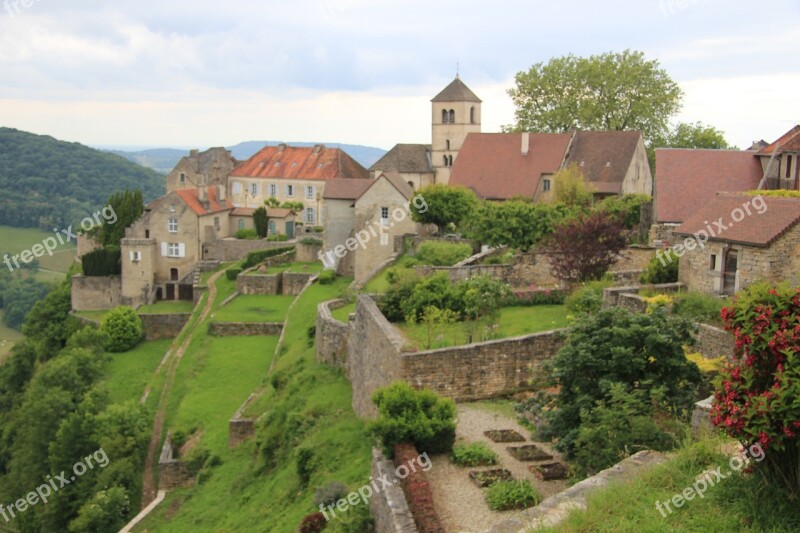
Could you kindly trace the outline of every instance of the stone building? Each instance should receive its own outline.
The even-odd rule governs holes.
[[[323,216],[324,191],[327,184],[336,179],[369,179],[369,172],[340,148],[326,148],[323,144],[312,147],[292,147],[282,144],[277,146],[267,146],[232,170],[228,179],[228,188],[231,201],[236,208],[257,208],[270,198],[275,198],[282,204],[287,201],[303,203],[303,209],[299,221],[310,226],[323,226],[325,222]]]
[[[166,176],[166,184],[167,192],[184,189],[190,189],[204,186],[214,186],[218,185],[227,186],[227,177],[238,162],[232,157],[231,152],[224,148],[219,147],[200,152],[196,150],[191,150],[189,155],[182,158],[171,172]]]
[[[338,245],[343,245],[348,238],[353,238],[355,233],[355,204],[359,197],[373,184],[373,180],[341,179],[329,183],[325,190],[324,197],[324,217],[327,222],[323,245],[325,250],[332,250]],[[339,258],[334,255],[329,258],[338,274],[345,276],[354,276],[355,254],[348,254],[343,257]]]
[[[790,130],[773,143],[759,150],[756,154],[760,162],[764,175],[767,181],[766,188],[771,189],[777,189],[800,190],[800,125],[796,125]]]
[[[689,217],[674,232],[676,239],[684,239],[680,254],[679,280],[691,290],[714,294],[730,295],[756,282],[764,280],[777,283],[787,280],[796,286],[800,280],[800,205],[800,198],[785,198],[726,193],[719,193],[716,197]],[[722,222],[722,227],[713,221]]]
[[[387,172],[395,172],[410,186],[415,190],[435,183],[436,172],[432,163],[431,146],[422,144],[397,144],[379,160],[370,167],[370,176],[374,179]]]
[[[293,210],[285,208],[267,208],[268,226],[268,235],[285,235],[289,238],[295,237],[295,228],[298,221],[297,215]],[[253,214],[257,208],[248,208],[236,207],[231,213],[231,231],[234,235],[238,230],[247,229],[255,229]]]

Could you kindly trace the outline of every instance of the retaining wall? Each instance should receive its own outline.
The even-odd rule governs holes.
[[[238,336],[279,336],[283,328],[283,323],[260,323],[256,322],[252,323],[244,322],[211,322],[208,326],[208,331],[209,335],[221,337]]]
[[[371,474],[373,479],[384,478],[390,482],[391,486],[373,495],[369,503],[376,533],[414,533],[418,531],[401,486],[398,482],[395,467],[392,461],[386,459],[380,450],[373,448]]]
[[[335,300],[319,304],[317,310],[316,335],[315,334],[316,357],[318,362],[343,369],[347,375],[349,371],[347,367],[347,347],[350,334],[350,325],[341,322],[333,317],[331,312],[347,303],[345,300]]]
[[[175,451],[171,440],[171,436],[169,433],[164,442],[159,460],[159,484],[158,488],[161,490],[169,490],[179,488],[190,487],[195,484],[195,478],[185,463],[175,458]]]
[[[93,277],[80,274],[72,277],[71,294],[71,301],[72,309],[76,311],[90,311],[111,309],[123,304],[121,278],[117,276],[107,277]]]
[[[179,314],[143,314],[139,315],[142,320],[145,340],[158,340],[175,338],[185,326],[191,317],[191,313],[183,313]]]

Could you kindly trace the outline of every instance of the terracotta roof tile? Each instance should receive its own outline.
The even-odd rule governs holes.
[[[335,199],[354,200],[360,197],[372,184],[374,180],[352,179],[337,179],[326,182],[323,195],[323,199]]]
[[[747,244],[765,247],[770,245],[778,238],[800,221],[800,198],[761,197],[766,207],[759,212],[753,204],[754,196],[731,193],[719,193],[685,221],[674,233],[684,235],[691,235],[702,230],[708,232],[708,225],[719,234],[709,240]],[[738,207],[746,216],[739,222],[733,222],[731,215]],[[727,229],[721,230],[713,223],[721,218]],[[749,209],[752,214],[747,216],[743,204],[750,202]]]
[[[575,134],[569,153],[567,164],[576,164],[581,170],[588,181],[593,183],[599,192],[618,194],[622,192],[622,184],[631,164],[642,136],[639,131],[580,131]]]
[[[779,154],[785,151],[791,151],[793,152],[800,151],[800,125],[796,125],[776,141],[759,151],[757,155],[772,155],[774,152]]]
[[[367,170],[339,148],[327,148],[322,145],[314,147],[292,147],[284,145],[277,146],[266,146],[246,161],[237,166],[230,174],[234,177],[252,177],[280,179],[323,180],[329,180],[341,178],[360,179],[368,179],[369,174]]]
[[[529,149],[527,155],[522,155],[522,133],[470,133],[461,148],[455,161],[449,183],[453,185],[465,186],[474,190],[478,196],[488,199],[509,199],[515,196],[533,197],[538,188],[542,174],[553,174],[560,169],[573,134],[551,134],[529,133]]]
[[[222,211],[229,210],[235,208],[228,198],[223,202],[219,202],[217,198],[217,187],[207,187],[208,207],[204,206],[199,199],[199,189],[186,189],[175,191],[178,196],[198,215],[205,215]]]
[[[713,199],[718,191],[739,192],[756,189],[762,177],[762,169],[757,157],[749,151],[680,149],[656,149],[656,176],[655,195],[656,217],[657,221],[667,223],[680,223],[707,204]]]
[[[480,103],[482,101],[462,82],[458,75],[451,83],[432,99],[432,102],[463,102],[463,101]]]

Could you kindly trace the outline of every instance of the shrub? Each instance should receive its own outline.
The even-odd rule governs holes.
[[[418,530],[422,532],[439,533],[444,533],[445,530],[442,525],[434,505],[432,490],[425,471],[417,467],[419,452],[412,444],[401,444],[394,447],[394,464],[398,469],[404,464],[410,474],[401,482],[409,508],[413,516]]]
[[[125,352],[133,348],[141,341],[143,333],[143,327],[141,319],[131,307],[120,306],[111,310],[103,319],[101,325],[101,330],[108,335],[108,343],[107,350],[111,352]]]
[[[311,237],[307,237],[300,240],[300,244],[311,246],[321,246],[323,245],[323,241],[317,238]]]
[[[565,300],[565,304],[568,310],[577,314],[592,314],[596,313],[601,309],[603,298],[603,289],[613,286],[613,282],[609,280],[599,280],[583,284],[568,297]]]
[[[404,382],[397,382],[393,384],[375,391],[372,397],[373,402],[378,408],[378,418],[369,424],[370,432],[380,440],[387,454],[392,453],[395,445],[403,443],[413,443],[419,451],[433,454],[450,452],[455,439],[455,404],[452,400],[440,397],[428,389],[416,390]]]
[[[714,358],[708,358],[700,353],[687,353],[686,358],[696,364],[701,372],[705,374],[712,374],[714,375],[719,373],[723,370],[728,359],[726,356],[721,356]]]
[[[322,512],[316,512],[304,517],[299,529],[300,533],[318,533],[325,529],[327,525],[327,521]]]
[[[334,505],[339,500],[347,496],[350,492],[347,486],[343,482],[334,481],[317,488],[314,495],[314,507]]]
[[[452,266],[470,257],[473,253],[472,246],[466,243],[462,243],[435,241],[423,241],[419,246],[416,252],[415,258],[423,265],[441,266]]]
[[[611,266],[615,263],[626,243],[621,223],[615,218],[603,212],[596,212],[588,215],[581,215],[576,218],[570,219],[555,227],[552,234],[547,238],[551,253],[551,264],[553,273],[561,280],[583,282],[601,279]]]
[[[261,206],[254,210],[253,214],[254,230],[258,238],[263,238],[267,237],[269,225],[268,223],[269,219],[267,210],[265,206]]]
[[[469,467],[495,465],[498,461],[498,455],[483,442],[475,442],[475,443],[455,445],[453,449],[451,458],[454,463],[460,466],[471,466]]]
[[[247,269],[265,261],[269,258],[294,250],[294,247],[288,246],[290,247],[284,247],[258,251],[249,253],[246,258],[242,266],[243,269]]]
[[[678,281],[679,263],[679,258],[671,248],[662,253],[658,253],[650,261],[640,278],[640,282],[644,284],[654,284],[673,283]]]
[[[621,221],[627,229],[632,229],[637,228],[640,222],[642,206],[652,201],[651,196],[644,194],[627,194],[620,197],[614,196],[605,199],[598,205],[598,209],[606,212],[614,216]]]
[[[757,284],[738,294],[731,306],[722,310],[726,330],[733,332],[735,337],[735,360],[715,382],[716,391],[711,414],[713,423],[752,451],[760,447],[766,459],[755,464],[766,480],[786,491],[793,500],[800,495],[800,403],[800,363],[797,356],[800,351],[800,339],[798,332],[800,321],[800,288],[791,288],[787,285],[772,287],[766,284]]]
[[[255,229],[240,229],[236,231],[235,236],[238,239],[251,240],[255,240],[259,238],[259,237]]]
[[[698,322],[722,325],[721,312],[724,307],[728,304],[730,300],[703,293],[695,292],[685,292],[675,296],[672,308],[673,313],[689,320]]]
[[[417,279],[407,299],[400,302],[402,313],[406,321],[413,322],[421,319],[425,309],[429,307],[435,307],[439,309],[448,309],[461,315],[462,309],[461,301],[447,273],[442,272],[426,277]]]
[[[528,480],[515,481],[514,479],[509,481],[502,481],[492,484],[486,491],[486,501],[490,509],[497,511],[503,511],[519,509],[525,509],[536,505],[541,501],[541,497],[533,487]]]
[[[322,233],[324,230],[323,226],[313,226],[312,230],[313,230],[314,233]]]
[[[647,297],[643,298],[647,304],[646,313],[651,314],[658,311],[660,309],[664,309],[669,310],[673,302],[673,298],[668,295],[664,294],[658,294],[651,297]]]
[[[242,272],[242,268],[233,267],[226,270],[226,276],[228,280],[232,281],[236,281],[238,275]]]
[[[296,456],[296,470],[302,487],[306,487],[315,469],[314,460],[315,455],[313,450],[309,448],[298,448]]]
[[[100,248],[84,255],[81,259],[84,276],[95,277],[116,276],[121,274],[121,252],[119,247],[109,247],[107,248]]]
[[[333,270],[325,270],[318,275],[318,280],[321,285],[329,285],[333,283],[336,279],[336,272]]]
[[[285,234],[274,234],[268,236],[267,239],[268,242],[283,242],[288,241],[288,236]]]

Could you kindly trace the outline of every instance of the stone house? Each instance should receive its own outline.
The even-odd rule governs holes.
[[[691,290],[713,294],[730,295],[756,282],[764,280],[777,283],[787,280],[796,286],[800,280],[800,198],[765,197],[731,193],[719,193],[715,198],[686,219],[674,232],[676,238],[684,239],[680,255],[679,280]],[[722,227],[713,221],[722,221]],[[705,235],[710,236],[704,243]]]
[[[232,157],[231,152],[224,148],[218,147],[201,152],[195,149],[190,151],[189,156],[183,157],[166,177],[166,186],[167,192],[183,189],[197,188],[204,185],[209,186],[214,186],[218,185],[227,186],[227,178],[237,163],[236,159]]]
[[[333,181],[327,185],[324,194],[324,217],[327,222],[323,245],[326,250],[332,250],[338,245],[344,244],[348,238],[352,238],[355,233],[355,208],[356,200],[373,184],[373,180],[341,179]],[[348,254],[338,259],[335,255],[331,258],[337,273],[344,276],[354,276],[355,254]]]
[[[336,179],[369,179],[369,172],[342,150],[338,148],[326,148],[323,144],[312,147],[292,147],[282,144],[277,146],[267,146],[232,170],[228,179],[229,197],[235,208],[256,208],[263,205],[266,200],[274,197],[282,204],[287,201],[300,202],[304,205],[299,221],[308,226],[325,226],[323,215],[324,191],[327,184]]]
[[[800,125],[796,125],[790,130],[773,143],[759,150],[756,154],[760,162],[766,181],[765,188],[772,189],[800,190]]]
[[[637,193],[652,194],[653,181],[641,132],[612,131],[584,132],[579,131],[559,134],[535,133],[472,133],[467,136],[451,174],[450,184],[469,187],[481,198],[492,200],[506,200],[520,196],[548,202],[555,187],[554,176],[558,171],[571,165],[577,166],[599,197]]]
[[[134,306],[145,304],[158,299],[178,299],[181,285],[190,285],[197,262],[203,260],[207,242],[230,235],[230,214],[234,207],[227,198],[224,186],[218,186],[173,191],[147,205],[144,214],[126,230],[125,238],[121,240],[122,282],[122,297]]]
[[[374,179],[387,172],[394,172],[400,175],[403,180],[415,190],[435,183],[436,172],[432,163],[431,146],[422,144],[397,144],[381,158],[369,168],[370,176]]]

